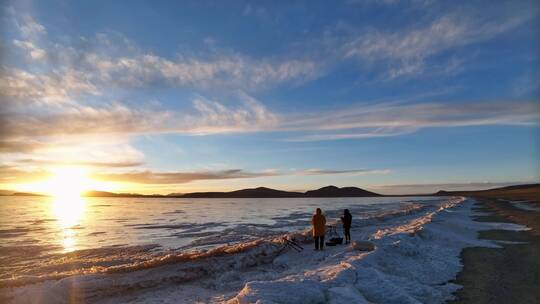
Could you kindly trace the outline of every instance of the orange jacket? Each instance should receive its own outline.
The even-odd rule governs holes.
[[[320,213],[318,213],[312,216],[312,228],[313,236],[324,236],[325,234],[325,228],[326,220],[325,216]]]

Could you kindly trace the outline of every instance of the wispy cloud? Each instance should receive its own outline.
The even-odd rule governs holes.
[[[175,133],[193,135],[200,135],[225,133],[266,131],[275,129],[279,121],[279,117],[253,98],[242,93],[239,96],[240,106],[227,106],[222,103],[197,96],[193,101],[193,111],[178,112],[168,110],[132,109],[120,103],[115,103],[98,107],[76,105],[64,106],[61,112],[47,113],[0,113],[1,125],[5,138],[15,140],[31,137],[46,137],[68,135],[103,134],[120,134],[131,135],[155,133]]]
[[[77,54],[82,60],[77,67],[64,66],[60,65],[41,73],[15,68],[4,68],[0,71],[3,81],[0,87],[0,94],[6,99],[12,99],[14,103],[22,100],[48,103],[74,100],[82,94],[100,95],[104,90],[117,87],[148,87],[156,84],[173,86],[201,88],[224,88],[236,90],[240,88],[249,91],[282,83],[288,83],[301,82],[315,78],[318,73],[318,68],[316,64],[310,61],[294,60],[279,62],[253,60],[239,55],[213,58],[206,60],[194,58],[184,58],[172,61],[155,55],[145,55],[129,58],[98,58],[92,55],[84,54]],[[34,49],[30,56],[35,57],[42,57],[44,53]]]
[[[4,102],[8,102],[15,106],[21,107],[21,103],[28,106],[33,102],[47,104],[53,104],[66,103],[72,101],[81,94],[86,94],[99,95],[101,91],[88,79],[88,75],[83,72],[74,70],[50,71],[46,73],[40,74],[29,72],[25,70],[16,68],[0,68],[0,74],[2,81],[0,84],[0,96]]]
[[[483,17],[478,18],[456,11],[395,30],[379,28],[363,28],[334,40],[313,57],[287,55],[258,58],[232,50],[211,50],[207,52],[183,52],[170,56],[161,55],[141,48],[119,33],[97,34],[91,37],[65,37],[61,40],[52,40],[45,27],[30,16],[18,14],[12,11],[15,39],[1,42],[18,60],[27,64],[22,66],[6,62],[0,68],[0,96],[2,104],[0,111],[0,154],[11,162],[23,167],[73,164],[104,168],[140,167],[145,156],[130,144],[129,139],[140,135],[169,133],[195,136],[229,133],[276,132],[283,141],[312,141],[399,136],[427,128],[477,126],[482,125],[540,125],[540,108],[538,100],[485,102],[447,103],[432,101],[423,102],[404,100],[389,104],[370,105],[360,104],[348,107],[298,113],[276,112],[254,97],[257,91],[283,85],[300,84],[321,77],[323,65],[353,60],[381,64],[388,79],[420,74],[433,67],[430,59],[462,47],[489,40],[524,24],[531,17],[528,13],[503,16],[495,21]],[[129,97],[119,101],[109,92],[117,90],[129,91],[135,88],[157,88],[187,88],[205,92],[217,89],[234,96],[237,100],[220,100],[213,94],[199,94],[194,97],[175,101],[183,105],[181,110],[143,105],[131,107]],[[166,172],[140,171],[109,176],[150,183],[183,182],[200,179],[250,178],[283,173],[249,172],[241,170],[206,172]],[[293,173],[309,175],[348,174],[385,174],[391,171],[363,169],[353,170],[310,169]],[[466,59],[454,54],[447,63],[437,67],[443,73],[454,73],[462,69]],[[66,161],[51,161],[67,155]]]
[[[84,106],[76,105],[62,108],[62,111],[50,113],[33,113],[32,115],[25,113],[11,113],[1,114],[2,129],[6,138],[48,137],[66,135],[105,134],[127,134],[146,133],[160,131],[165,121],[169,120],[170,115],[167,111],[157,112],[131,109],[121,104],[116,103],[109,105],[104,105],[100,107]]]
[[[30,158],[28,159],[21,159],[16,161],[17,164],[37,166],[48,166],[46,167],[55,166],[86,166],[91,167],[114,168],[137,167],[145,163],[141,161],[119,161],[111,162],[89,161],[65,161],[63,160]]]
[[[264,171],[262,172],[250,172],[239,169],[232,169],[228,170],[218,171],[170,172],[165,172],[143,171],[122,173],[104,174],[95,174],[95,178],[111,181],[129,182],[147,184],[178,184],[187,183],[198,180],[215,180],[228,179],[253,178],[276,175],[276,173]]]
[[[244,93],[240,93],[239,96],[241,106],[234,108],[228,107],[218,101],[214,101],[201,97],[196,98],[193,102],[194,107],[197,112],[196,114],[185,117],[186,125],[178,125],[171,131],[180,132],[186,132],[196,134],[209,134],[239,132],[250,132],[270,130],[274,128],[279,124],[280,120],[279,116],[269,110],[261,103],[252,97]]]
[[[299,171],[298,174],[305,175],[360,175],[383,174],[388,174],[392,172],[391,170],[387,169],[356,169],[342,170],[320,169],[306,169],[308,170]]]
[[[49,177],[52,173],[48,169],[43,169],[42,165],[51,166],[63,166],[68,165],[87,166],[94,167],[90,176],[99,180],[116,182],[161,185],[170,185],[183,184],[203,180],[251,179],[256,178],[280,176],[301,175],[370,175],[389,174],[392,170],[384,169],[357,169],[345,170],[325,169],[285,170],[274,170],[248,171],[240,169],[214,170],[172,171],[138,170],[119,172],[103,172],[99,169],[121,168],[140,165],[139,163],[131,162],[111,162],[107,163],[95,162],[70,162],[49,160],[29,159],[18,160],[17,164],[0,165],[0,182],[8,183],[11,181],[38,181]],[[33,166],[31,169],[21,169],[20,164]]]
[[[95,178],[112,181],[129,182],[148,184],[180,184],[200,180],[244,179],[249,179],[253,178],[279,176],[294,175],[360,175],[383,174],[388,174],[392,171],[388,169],[355,169],[349,170],[317,169],[311,169],[290,171],[272,170],[267,170],[256,172],[247,171],[240,169],[228,169],[230,170],[212,171],[187,171],[165,172],[158,172],[149,170],[119,173],[105,174],[95,174]]]
[[[46,146],[46,144],[39,141],[28,139],[23,140],[0,140],[0,153],[19,153],[32,152],[37,150]]]
[[[44,179],[50,176],[50,172],[42,169],[22,170],[16,166],[10,165],[4,165],[0,164],[0,182],[7,184],[14,183],[18,183],[22,181],[37,180]]]
[[[426,103],[418,104],[399,104],[367,106],[358,105],[340,110],[298,114],[279,114],[270,111],[259,102],[247,96],[242,105],[236,108],[228,107],[221,103],[200,98],[194,99],[194,110],[190,113],[181,113],[169,111],[134,110],[120,104],[115,104],[100,108],[85,106],[72,107],[60,113],[50,114],[19,115],[11,114],[2,116],[2,127],[6,141],[28,138],[68,135],[101,134],[120,134],[133,135],[155,133],[173,133],[191,135],[201,135],[226,133],[275,132],[285,133],[300,132],[299,136],[285,135],[288,140],[305,141],[396,136],[411,133],[423,128],[476,126],[487,125],[540,125],[540,107],[538,102],[485,102],[458,104]]]
[[[104,91],[117,88],[131,88],[163,86],[210,89],[218,88],[251,91],[283,84],[301,83],[319,77],[319,66],[316,61],[304,58],[289,58],[285,57],[257,58],[229,50],[222,50],[203,52],[183,52],[171,57],[162,56],[140,48],[127,38],[118,33],[99,33],[92,37],[80,37],[53,41],[49,38],[45,27],[30,16],[10,10],[11,23],[18,29],[19,39],[1,43],[14,46],[6,49],[15,57],[21,55],[29,60],[27,68],[3,66],[0,72],[3,80],[0,89],[0,96],[5,100],[43,102],[47,103],[80,99],[81,94],[89,94],[98,95]],[[34,68],[38,63],[40,68]]]
[[[11,18],[12,24],[18,29],[22,36],[29,39],[38,37],[38,36],[46,34],[46,30],[44,26],[35,20],[33,16],[27,13],[22,13],[16,12],[15,8],[9,7],[11,8],[5,8],[7,13]]]
[[[92,169],[119,171],[132,167],[141,167],[144,163],[144,154],[130,144],[126,136],[100,134],[98,135],[58,136],[41,137],[36,135],[39,140],[35,140],[31,137],[22,137],[16,140],[0,141],[0,152],[1,158],[0,162],[22,170],[26,172],[41,169],[47,170],[62,166],[83,166]]]
[[[312,131],[307,131],[307,134],[296,136],[287,137],[284,141],[297,142],[322,141],[326,141],[348,139],[364,139],[371,138],[390,137],[408,134],[416,132],[419,128],[411,127],[392,128],[385,127],[381,128],[363,128],[352,130],[348,130],[345,132],[330,132],[324,131],[316,133]]]
[[[0,142],[0,154],[4,155],[3,160],[17,161],[27,159],[63,159],[62,163],[43,162],[39,164],[47,167],[66,164],[102,167],[107,163],[112,167],[119,167],[119,163],[136,164],[141,162],[143,155],[129,143],[129,138],[140,135],[175,133],[175,134],[198,135],[240,132],[256,132],[271,129],[278,121],[278,117],[257,101],[246,94],[239,93],[239,105],[228,105],[199,96],[193,99],[193,108],[182,112],[148,108],[134,109],[120,103],[104,104],[93,106],[82,105],[75,103],[63,103],[45,111],[0,112],[0,127],[2,138]],[[25,167],[39,163],[18,162],[18,165]]]
[[[225,55],[205,59],[182,56],[176,59],[168,59],[152,54],[145,54],[131,57],[109,58],[101,58],[89,55],[85,56],[89,66],[97,66],[99,70],[94,70],[96,81],[103,82],[111,81],[120,85],[138,87],[160,82],[175,86],[182,86],[207,88],[211,87],[238,88],[249,90],[271,86],[289,81],[303,81],[313,79],[317,74],[317,66],[314,62],[303,60],[286,60],[282,61],[260,60],[255,60],[239,54]]]
[[[524,12],[514,15],[502,15],[492,20],[458,10],[456,11],[439,17],[426,24],[408,26],[400,30],[392,30],[370,29],[358,34],[343,45],[343,53],[345,57],[358,59],[369,62],[385,62],[388,68],[386,77],[390,79],[404,76],[422,74],[426,68],[426,60],[433,56],[468,45],[485,41],[516,28],[535,16],[532,12]],[[455,65],[458,61],[452,60],[448,65]]]
[[[28,41],[14,40],[13,43],[16,46],[22,49],[26,52],[27,52],[31,59],[34,60],[40,60],[45,58],[46,57],[46,53],[43,49],[36,47],[32,41]]]
[[[488,125],[540,125],[540,107],[538,102],[493,102],[471,103],[463,104],[447,104],[437,103],[376,105],[372,106],[356,106],[341,110],[322,113],[315,113],[287,120],[280,127],[284,129],[302,131],[306,133],[299,136],[290,138],[290,140],[303,141],[396,136],[411,133],[423,128],[446,127],[458,127]]]

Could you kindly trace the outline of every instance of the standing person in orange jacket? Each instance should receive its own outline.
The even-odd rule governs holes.
[[[312,218],[312,228],[313,234],[315,241],[315,250],[323,250],[324,245],[325,227],[326,223],[326,219],[324,215],[322,214],[322,210],[319,208],[316,209],[316,213]]]

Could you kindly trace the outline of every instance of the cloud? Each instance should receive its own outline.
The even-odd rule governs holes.
[[[184,172],[180,171],[172,172],[140,171],[106,174],[95,174],[94,177],[104,180],[110,181],[127,182],[149,184],[180,184],[200,180],[244,179],[249,178],[269,177],[273,176],[296,175],[341,175],[345,174],[350,175],[385,174],[391,173],[391,170],[385,169],[381,170],[367,169],[339,170],[333,170],[311,169],[295,171],[266,170],[258,172],[245,171],[241,169],[228,169],[230,170],[212,171],[190,171]]]
[[[342,47],[344,56],[348,58],[356,58],[369,62],[386,62],[389,67],[387,71],[387,78],[391,79],[403,76],[421,74],[426,68],[426,60],[430,57],[468,45],[485,41],[516,28],[532,18],[534,14],[530,12],[524,12],[512,16],[504,15],[489,19],[470,14],[457,10],[457,11],[438,17],[428,24],[409,27],[399,30],[387,30],[373,29],[367,30],[346,42]],[[448,64],[454,65],[459,62],[454,60]]]
[[[28,159],[21,159],[16,161],[16,163],[24,165],[45,166],[81,166],[96,167],[111,168],[115,168],[136,167],[145,164],[141,161],[136,161],[128,160],[112,162],[86,161],[68,161],[48,159],[34,159],[30,158]]]
[[[69,64],[55,65],[50,69],[40,73],[16,68],[2,68],[1,75],[3,81],[0,87],[0,95],[14,99],[14,103],[22,100],[48,103],[75,99],[82,94],[100,95],[104,91],[116,88],[124,89],[167,85],[173,87],[185,87],[209,89],[223,88],[236,90],[240,88],[249,91],[285,83],[301,83],[315,78],[318,74],[318,68],[316,64],[310,61],[302,60],[288,60],[279,62],[267,60],[255,60],[238,55],[217,57],[206,60],[194,58],[186,58],[171,60],[153,55],[143,55],[134,57],[106,58],[99,58],[93,54],[78,54],[73,56],[80,60],[79,65],[73,66]],[[41,60],[47,55],[43,49],[36,49],[29,52],[32,58]],[[72,61],[65,57],[62,61]]]
[[[134,88],[163,87],[209,89],[227,89],[253,91],[283,84],[292,85],[318,78],[320,66],[316,61],[305,58],[274,57],[270,58],[255,58],[231,50],[213,49],[206,51],[183,51],[167,58],[140,48],[126,37],[118,33],[99,33],[92,37],[66,37],[58,41],[50,39],[45,28],[30,16],[11,10],[10,19],[17,30],[14,34],[17,38],[4,44],[14,46],[6,49],[15,58],[22,56],[30,60],[25,67],[3,66],[0,71],[2,79],[0,93],[4,100],[11,99],[12,103],[27,102],[49,103],[81,100],[81,94],[99,95],[104,92],[116,89],[128,90]],[[39,69],[35,68],[39,62]]]
[[[490,15],[498,18],[479,17],[465,10],[455,9],[451,13],[433,18],[428,22],[421,21],[417,24],[399,29],[363,28],[359,32],[352,30],[339,39],[329,39],[328,45],[321,48],[318,56],[256,58],[230,50],[216,49],[195,52],[185,51],[169,57],[161,56],[140,48],[123,35],[114,32],[98,33],[94,37],[68,38],[56,42],[49,39],[45,28],[29,15],[12,11],[10,15],[20,37],[12,42],[15,47],[23,51],[27,57],[45,64],[40,70],[31,69],[32,61],[27,69],[6,67],[1,71],[3,80],[0,89],[0,94],[9,99],[50,103],[69,100],[81,100],[80,94],[98,95],[110,89],[164,86],[209,89],[241,90],[251,92],[284,84],[288,85],[307,82],[321,76],[324,65],[332,61],[354,58],[367,62],[376,62],[378,66],[385,67],[385,78],[390,79],[419,74],[436,69],[441,74],[454,73],[462,70],[466,60],[460,57],[453,57],[444,65],[428,63],[430,57],[467,45],[484,41],[511,30],[523,24],[533,16],[535,12],[504,13],[490,11]],[[254,6],[248,5],[245,12],[255,12]],[[341,58],[326,60],[336,56]]]
[[[38,36],[46,34],[46,30],[44,26],[37,22],[31,15],[27,14],[20,14],[16,12],[13,8],[7,10],[9,14],[13,19],[14,24],[21,34],[25,37],[29,38]]]
[[[213,101],[200,96],[193,99],[193,110],[189,112],[182,112],[141,109],[132,109],[120,103],[115,103],[98,107],[76,105],[64,106],[60,112],[30,113],[0,113],[0,127],[4,132],[5,138],[16,139],[38,137],[45,137],[69,135],[106,134],[116,134],[135,135],[155,133],[175,133],[193,135],[263,131],[273,129],[279,122],[279,117],[253,98],[242,93],[239,95],[240,105],[235,107],[225,105],[217,101]]]
[[[90,135],[68,136],[39,137],[39,142],[31,138],[25,139],[0,141],[0,152],[3,163],[26,172],[30,172],[38,169],[51,170],[56,167],[73,166],[84,166],[91,170],[123,171],[127,168],[139,167],[144,164],[144,154],[129,143],[125,136],[101,134],[97,135]],[[30,173],[25,179],[33,179]]]
[[[114,134],[134,135],[174,133],[188,135],[201,135],[231,133],[272,132],[287,134],[286,139],[292,141],[308,141],[396,136],[412,133],[424,128],[459,127],[490,125],[511,125],[532,126],[540,124],[540,107],[538,102],[484,102],[457,104],[430,103],[414,104],[381,104],[369,106],[358,105],[338,110],[296,114],[281,114],[270,111],[261,103],[251,97],[241,95],[243,99],[240,106],[232,107],[200,97],[195,98],[193,112],[158,111],[139,109],[131,109],[119,103],[112,104],[105,107],[76,106],[65,108],[59,113],[11,114],[0,114],[1,128],[6,141],[21,140],[25,138],[50,137],[69,135]]]
[[[41,142],[34,140],[29,139],[25,140],[0,140],[0,153],[21,153],[32,152],[40,149],[46,146],[43,142]]]
[[[123,173],[103,174],[95,174],[94,177],[102,180],[113,181],[137,183],[148,184],[180,184],[200,180],[214,180],[229,179],[252,178],[270,176],[274,176],[277,174],[271,171],[255,172],[250,172],[239,169],[229,169],[231,170],[215,171],[171,172],[140,171]]]
[[[307,132],[309,133],[304,135],[288,137],[285,141],[296,142],[323,141],[333,140],[350,139],[364,139],[371,138],[390,137],[408,134],[416,132],[419,128],[409,127],[403,127],[399,128],[365,128],[350,130],[347,132],[339,132],[335,133],[325,131],[314,134],[308,134],[314,132]]]
[[[21,181],[32,181],[37,180],[44,179],[50,176],[50,172],[42,169],[23,170],[15,166],[9,165],[4,165],[0,164],[0,183],[10,184],[11,183],[18,183]]]
[[[306,169],[308,170],[299,171],[299,174],[304,175],[339,175],[343,174],[350,175],[359,175],[382,174],[388,174],[392,172],[391,170],[387,169],[380,169],[382,170],[376,169],[377,170],[371,169],[357,169],[345,170],[311,169]]]
[[[0,84],[0,96],[4,95],[3,102],[9,102],[20,107],[23,105],[31,105],[32,102],[47,104],[54,104],[70,102],[77,96],[81,94],[86,94],[99,95],[100,93],[97,87],[88,79],[88,75],[82,72],[73,70],[67,70],[60,72],[52,71],[42,74],[38,74],[15,68],[2,68],[0,71],[0,76],[2,80]]]
[[[240,105],[230,106],[198,96],[193,100],[193,109],[182,112],[146,109],[133,109],[119,103],[97,106],[86,106],[70,103],[64,104],[60,107],[44,111],[3,112],[0,109],[0,128],[2,136],[0,143],[0,154],[5,155],[4,160],[10,160],[24,167],[70,165],[82,165],[92,167],[105,167],[116,168],[141,165],[144,155],[129,143],[129,138],[134,136],[171,133],[190,135],[199,135],[238,132],[255,132],[268,129],[279,120],[276,116],[255,100],[244,94],[239,94]],[[50,161],[59,159],[63,161]]]
[[[402,0],[346,0],[346,4],[356,5],[360,4],[365,5],[390,5],[388,6],[396,5],[402,3],[411,3],[415,5],[423,6],[428,5],[434,1],[432,0],[410,0],[406,1]]]
[[[268,130],[273,128],[279,124],[279,117],[267,109],[264,105],[245,93],[241,93],[240,96],[242,106],[235,108],[228,107],[219,102],[206,99],[202,97],[196,98],[193,102],[194,107],[198,114],[189,116],[185,120],[190,127],[182,126],[177,126],[175,131],[202,135],[209,134],[239,132],[251,132]]]
[[[285,130],[296,131],[304,131],[302,135],[288,139],[295,141],[330,140],[335,139],[383,137],[402,135],[412,133],[423,128],[446,127],[459,127],[489,125],[540,125],[540,107],[538,102],[473,102],[462,104],[424,103],[420,104],[380,104],[372,106],[363,106],[359,105],[341,110],[323,113],[319,112],[287,119],[280,127]]]
[[[205,59],[181,56],[176,59],[169,59],[152,54],[144,54],[131,57],[99,57],[89,53],[86,57],[88,66],[96,66],[97,70],[91,70],[98,82],[111,82],[121,86],[141,87],[150,85],[154,83],[164,83],[174,86],[205,88],[217,87],[250,90],[266,87],[297,80],[301,82],[315,78],[319,72],[317,66],[313,61],[303,60],[290,60],[274,61],[266,59],[255,60],[240,54],[220,55]]]
[[[61,112],[45,113],[34,113],[33,115],[13,113],[0,114],[1,116],[2,128],[6,137],[24,138],[29,137],[47,137],[67,135],[106,134],[138,134],[161,131],[161,123],[168,119],[169,115],[168,112],[154,112],[131,109],[121,104],[116,103],[114,104],[97,107],[75,105],[70,107],[63,107]]]
[[[46,57],[46,53],[43,49],[36,47],[32,41],[28,41],[14,40],[13,43],[16,46],[22,49],[28,53],[29,57],[33,60],[41,60],[45,58]]]
[[[171,56],[163,56],[141,49],[121,34],[109,32],[81,38],[65,37],[60,42],[49,39],[46,28],[28,15],[18,15],[15,19],[16,37],[10,41],[11,49],[26,60],[28,66],[1,66],[0,97],[3,106],[0,110],[0,154],[9,154],[10,160],[47,159],[69,155],[68,163],[116,167],[142,164],[143,154],[129,144],[129,138],[150,134],[166,134],[198,135],[257,132],[275,132],[288,141],[312,141],[400,136],[426,128],[489,125],[538,125],[540,120],[538,101],[522,102],[473,102],[457,104],[430,102],[420,104],[409,102],[365,106],[361,104],[346,108],[299,113],[275,112],[260,101],[251,96],[253,91],[278,86],[305,82],[320,77],[323,56],[337,56],[334,52],[322,48],[322,56],[312,58],[284,56],[257,58],[229,50],[214,49],[197,53],[187,51]],[[531,15],[522,14],[493,21],[482,18],[476,19],[456,12],[399,30],[370,29],[348,35],[330,47],[336,49],[340,60],[357,59],[368,62],[388,62],[386,73],[392,78],[421,73],[429,68],[430,58],[462,46],[488,40],[523,24]],[[215,88],[238,92],[234,103],[198,95],[190,100],[176,100],[178,104],[192,103],[191,109],[169,110],[160,107],[130,106],[132,100],[115,101],[111,92],[126,92],[136,88],[155,88],[159,86],[211,90]],[[447,73],[459,71],[464,63],[463,58],[454,55],[448,64],[440,68]],[[103,141],[103,137],[115,137],[114,141],[101,145],[90,145]],[[130,156],[126,163],[110,157]],[[304,174],[331,174],[315,169]]]
[[[247,4],[244,8],[242,12],[242,15],[245,16],[253,16],[261,18],[266,16],[267,12],[265,8],[264,7],[256,6],[251,4]]]
[[[356,175],[379,174],[388,174],[392,170],[384,169],[357,169],[345,170],[323,169],[311,169],[291,171],[267,170],[253,172],[240,169],[230,169],[226,170],[172,171],[168,172],[148,170],[139,170],[119,172],[103,172],[95,171],[91,173],[91,177],[102,181],[161,185],[171,185],[189,183],[194,181],[205,180],[248,179],[266,177],[292,175]],[[51,174],[50,170],[43,169],[43,167],[58,166],[88,166],[92,167],[96,170],[102,169],[121,168],[141,165],[141,163],[124,161],[125,162],[77,162],[59,161],[44,159],[21,159],[12,164],[0,165],[0,182],[7,183],[13,182],[42,180],[48,178]],[[31,169],[22,169],[21,166],[31,166]]]

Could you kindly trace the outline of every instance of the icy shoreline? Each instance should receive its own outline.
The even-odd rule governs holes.
[[[312,251],[306,231],[292,235],[305,246],[304,252],[284,249],[281,237],[265,238],[233,246],[225,246],[197,253],[168,255],[136,265],[108,269],[106,274],[95,274],[74,276],[55,281],[47,281],[18,288],[4,288],[4,297],[20,303],[29,302],[39,297],[46,303],[62,303],[74,296],[93,302],[112,303],[125,302],[164,303],[195,302],[262,303],[416,303],[424,302],[439,303],[451,298],[453,293],[460,286],[450,283],[462,267],[459,255],[463,248],[471,246],[498,247],[496,243],[477,239],[477,231],[491,229],[525,229],[521,226],[509,224],[478,223],[471,220],[473,200],[461,198],[450,198],[436,211],[402,216],[388,227],[353,227],[353,239],[371,239],[376,245],[376,250],[369,252],[354,251],[350,246],[329,247],[323,252]]]

